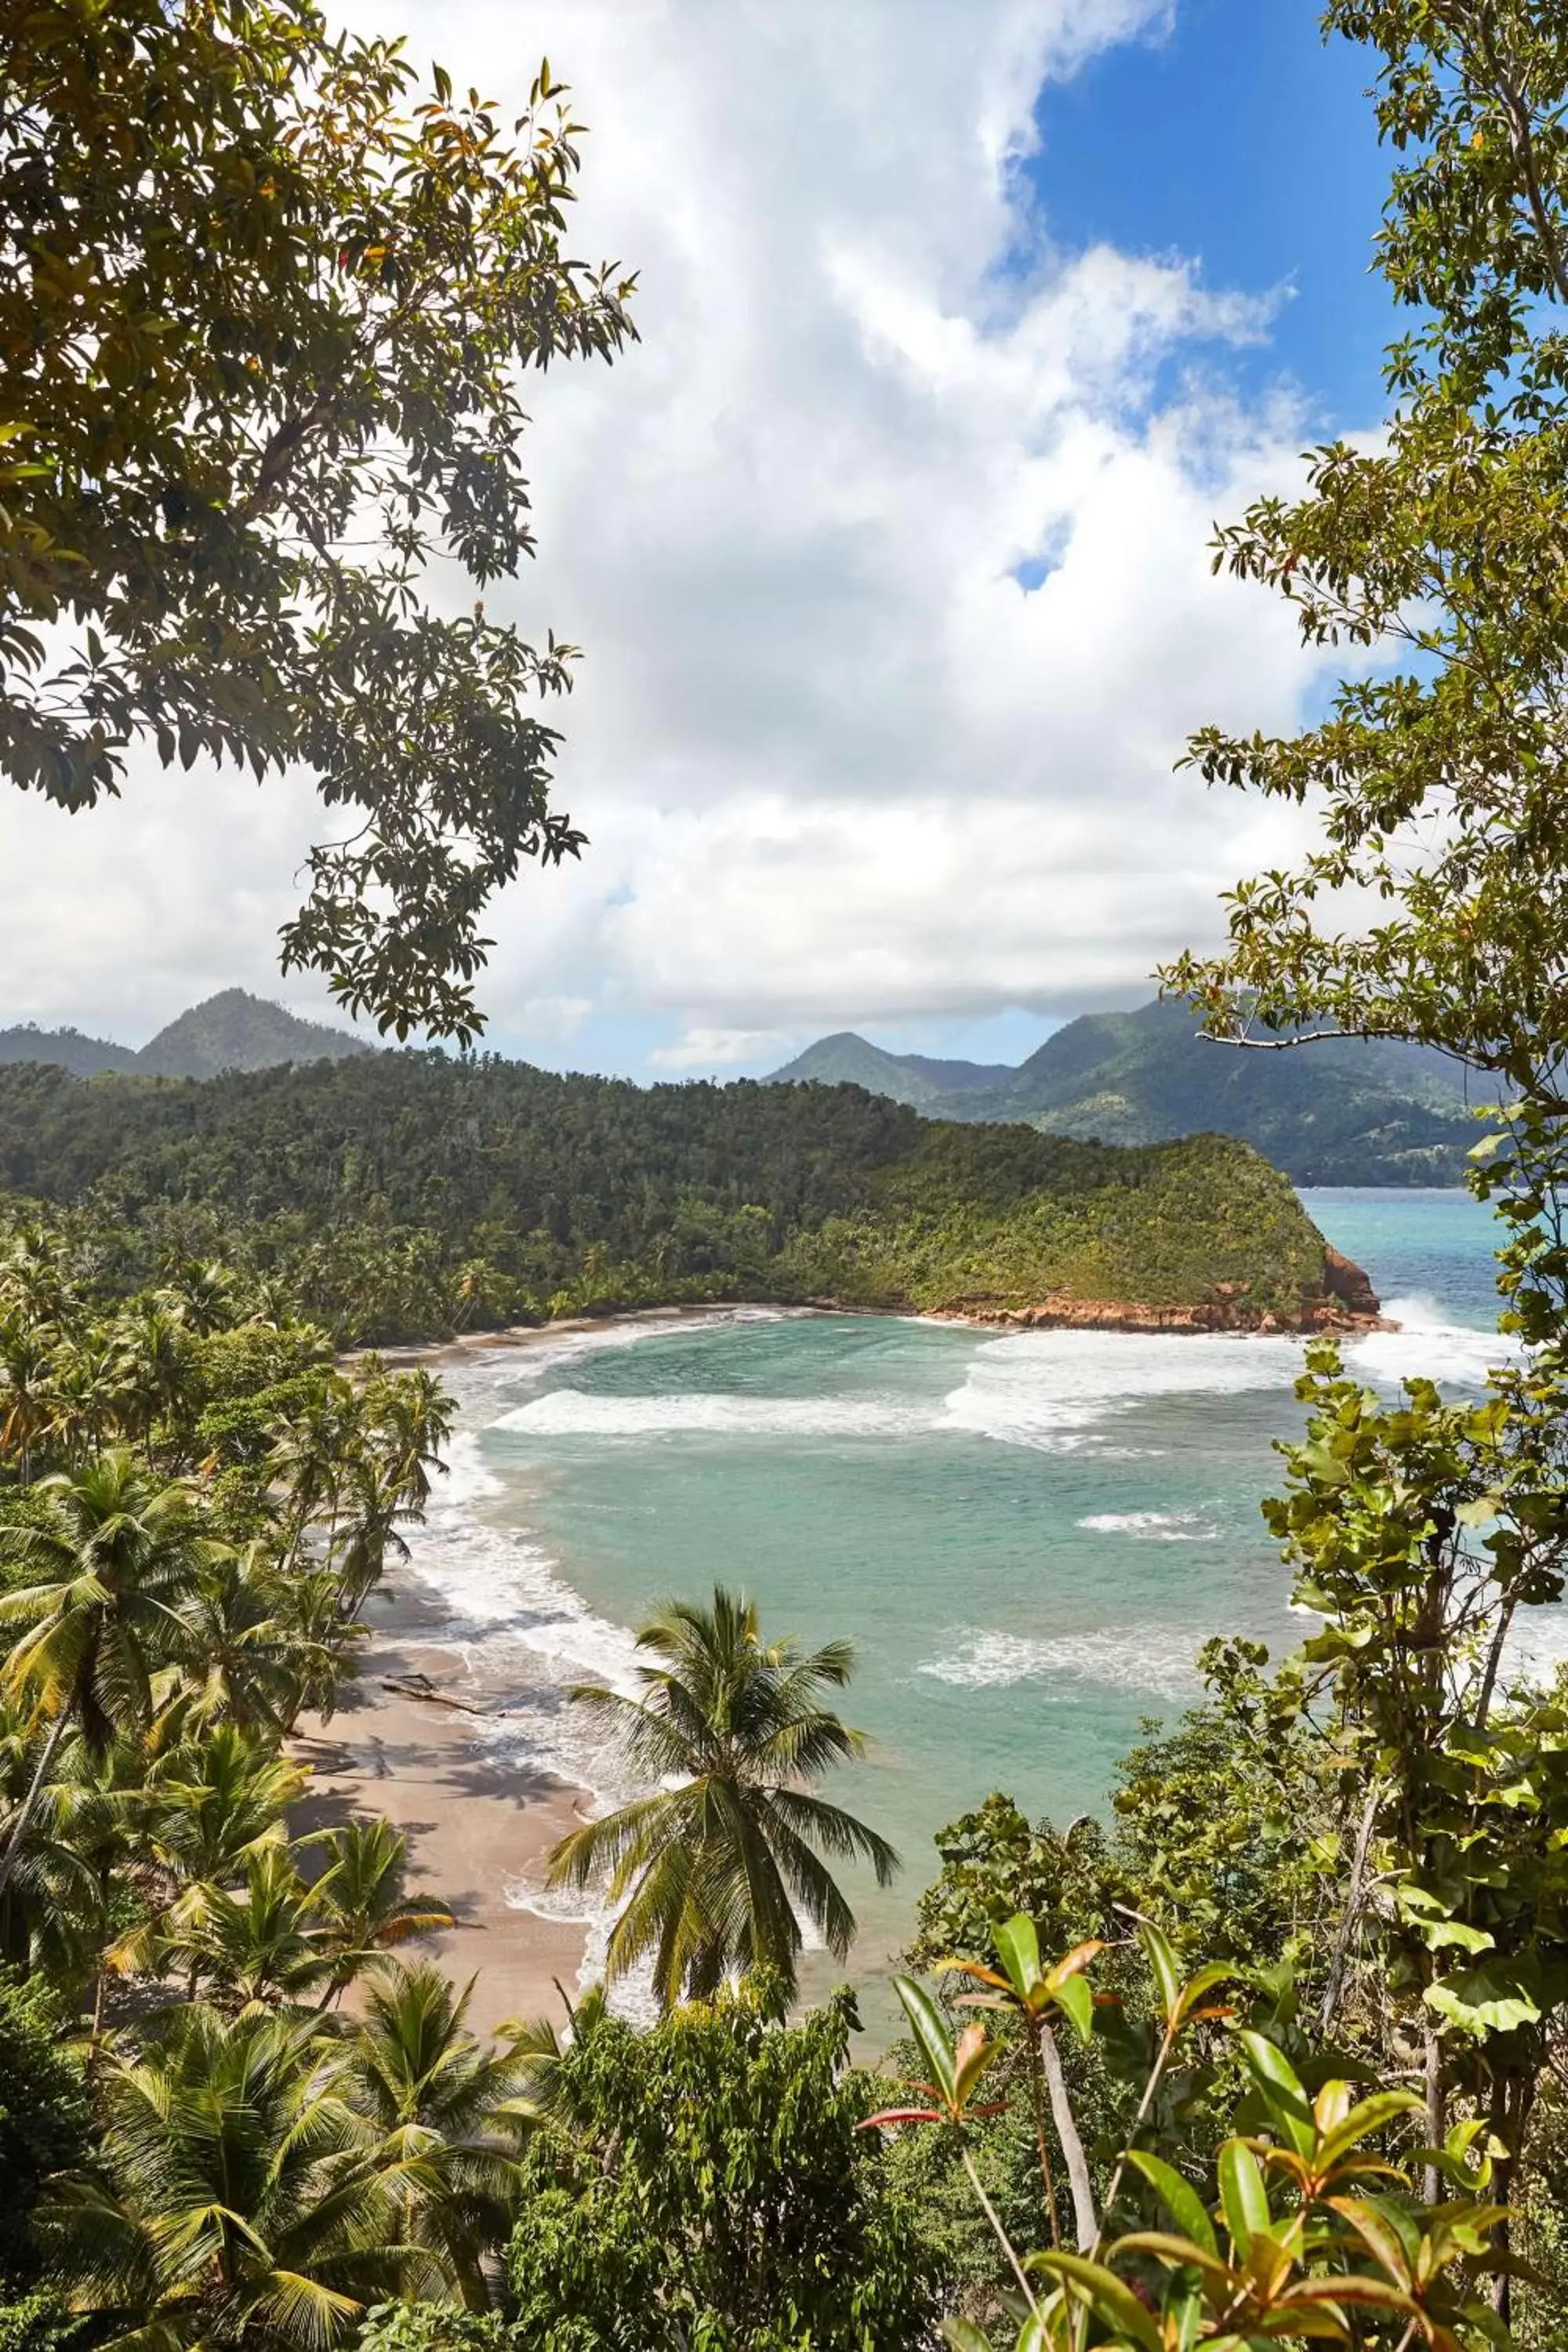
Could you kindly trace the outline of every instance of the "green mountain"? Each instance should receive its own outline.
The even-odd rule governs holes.
[[[849,1034],[822,1041],[767,1081],[837,1080],[837,1074],[950,1121],[1024,1122],[1051,1133],[1126,1146],[1146,1145],[1199,1132],[1221,1133],[1248,1143],[1301,1184],[1450,1184],[1458,1182],[1479,1131],[1464,1094],[1465,1073],[1430,1050],[1389,1041],[1334,1040],[1278,1052],[1239,1051],[1202,1039],[1185,1005],[1156,1002],[1132,1012],[1082,1016],[1054,1034],[1022,1065],[997,1076],[977,1065],[930,1065],[965,1072],[960,1085],[912,1090],[905,1067],[920,1057],[891,1055]],[[1474,1082],[1476,1102],[1489,1099],[1484,1082]]]
[[[960,1060],[942,1060],[913,1054],[899,1055],[876,1046],[853,1033],[845,1032],[820,1039],[787,1066],[772,1074],[768,1083],[854,1084],[919,1109],[945,1101],[946,1096],[971,1088],[1003,1088],[1016,1075],[1010,1066],[985,1066]]]
[[[363,1055],[374,1050],[365,1041],[348,1033],[294,1015],[282,1007],[237,988],[224,991],[178,1016],[153,1037],[136,1057],[137,1069],[153,1075],[202,1078],[216,1076],[226,1071],[254,1072],[289,1063],[309,1063]]]
[[[0,1029],[0,1064],[43,1063],[64,1068],[81,1077],[114,1071],[128,1072],[137,1068],[136,1050],[85,1034],[71,1027],[45,1031],[33,1023]]]
[[[1353,1271],[1333,1264],[1286,1179],[1247,1146],[1213,1135],[1131,1150],[1068,1139],[1019,1125],[939,1123],[856,1087],[658,1086],[548,1074],[521,1064],[393,1052],[156,1087],[26,1065],[0,1070],[0,1191],[60,1204],[87,1225],[142,1234],[151,1266],[212,1251],[287,1273],[326,1322],[372,1339],[420,1337],[464,1319],[498,1322],[630,1305],[731,1298],[969,1313],[1033,1321],[1197,1325],[1311,1324],[1354,1297]]]
[[[31,1062],[53,1065],[85,1077],[111,1072],[179,1077],[212,1077],[226,1070],[255,1071],[284,1064],[341,1059],[374,1051],[366,1042],[345,1032],[294,1015],[284,1008],[236,988],[219,993],[178,1016],[139,1050],[85,1035],[74,1029],[45,1030],[30,1024],[0,1030],[0,1065]]]

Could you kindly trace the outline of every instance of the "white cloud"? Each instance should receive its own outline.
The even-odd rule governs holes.
[[[697,1075],[715,1073],[770,1057],[777,1058],[785,1032],[769,1029],[728,1029],[701,1027],[691,1030],[674,1044],[652,1049],[647,1058],[651,1066],[658,1070]]]
[[[396,30],[503,102],[520,101],[542,51],[569,80],[590,132],[574,244],[639,267],[641,344],[611,371],[562,370],[531,385],[539,561],[502,602],[531,633],[552,625],[587,651],[565,723],[561,795],[592,836],[581,867],[522,880],[500,905],[488,1001],[498,1034],[517,1039],[655,1013],[679,1036],[647,1055],[658,1068],[709,1068],[765,1057],[799,1029],[978,1016],[1016,1005],[1045,1014],[1138,994],[1155,959],[1215,929],[1215,892],[1278,843],[1278,824],[1170,772],[1187,730],[1208,719],[1289,726],[1310,673],[1285,616],[1266,596],[1211,580],[1205,544],[1212,518],[1289,475],[1302,427],[1283,402],[1249,413],[1198,370],[1218,346],[1267,333],[1268,299],[1202,285],[1191,262],[1056,251],[1018,173],[1042,80],[1163,19],[1153,0],[545,0],[520,13],[501,0],[359,0],[357,25]],[[310,819],[300,798],[166,780],[123,810],[54,831],[0,796],[0,856],[38,876],[39,904],[0,940],[0,1004],[58,1013],[138,992],[160,1017],[202,982],[264,981]],[[1031,593],[1015,574],[1037,559],[1053,568]]]

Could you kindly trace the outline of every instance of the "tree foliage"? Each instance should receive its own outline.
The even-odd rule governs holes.
[[[1379,132],[1397,156],[1377,265],[1415,322],[1387,359],[1393,418],[1373,446],[1342,440],[1312,453],[1305,497],[1264,499],[1217,538],[1215,564],[1285,595],[1310,646],[1364,648],[1362,669],[1340,686],[1328,718],[1291,738],[1201,731],[1189,754],[1206,781],[1311,806],[1321,818],[1321,844],[1300,866],[1245,881],[1229,898],[1229,946],[1218,959],[1183,958],[1164,977],[1205,1012],[1215,1033],[1261,1041],[1293,1028],[1416,1038],[1492,1072],[1519,1092],[1553,1093],[1568,1019],[1568,839],[1563,831],[1568,625],[1561,548],[1568,503],[1568,37],[1556,11],[1510,0],[1331,0],[1324,26],[1373,49]]]
[[[868,1861],[881,1886],[890,1885],[899,1858],[877,1832],[813,1791],[812,1783],[864,1751],[864,1739],[820,1703],[823,1693],[847,1685],[854,1664],[851,1645],[837,1642],[806,1655],[792,1642],[763,1642],[755,1608],[744,1596],[716,1587],[710,1607],[674,1601],[639,1630],[637,1647],[662,1663],[638,1666],[639,1698],[599,1685],[579,1685],[571,1696],[606,1725],[630,1772],[653,1792],[569,1832],[551,1855],[550,1884],[581,1887],[603,1879],[616,1913],[605,1959],[611,1978],[651,1960],[656,1992],[666,2008],[689,1997],[711,1999],[728,1977],[766,1974],[793,1996],[806,1924],[841,1962],[854,1941],[855,1919],[824,1858]]]
[[[164,763],[231,760],[262,776],[302,765],[348,829],[310,852],[310,897],[284,934],[284,962],[326,971],[340,999],[397,1031],[470,1035],[483,908],[527,855],[552,863],[583,839],[548,798],[554,735],[531,705],[570,684],[571,646],[531,647],[511,629],[428,593],[430,567],[446,558],[479,586],[510,576],[533,546],[521,460],[523,373],[563,359],[614,356],[630,336],[629,282],[571,258],[563,244],[582,135],[546,63],[534,80],[529,113],[510,131],[478,90],[458,95],[442,70],[419,103],[399,43],[331,35],[310,0],[162,7],[148,0],[9,0],[0,18],[6,101],[0,123],[0,766],[14,782],[77,811],[122,789],[131,750],[146,742]]]
[[[792,2025],[778,2023],[766,1990],[680,2009],[644,2035],[597,2010],[583,2017],[553,2074],[552,2105],[559,2130],[530,2144],[531,2189],[509,2251],[506,2306],[512,2343],[531,2352],[662,2352],[673,2343],[733,2352],[907,2352],[934,2316],[936,2266],[914,2212],[889,2191],[879,2154],[858,2130],[869,2107],[866,2084],[846,2070],[851,2010],[845,1996]]]

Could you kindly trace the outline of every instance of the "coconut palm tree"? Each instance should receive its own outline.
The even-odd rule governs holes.
[[[426,2294],[454,2285],[469,2309],[485,2310],[491,2301],[484,2258],[504,2242],[514,2220],[522,2186],[518,2143],[533,2118],[526,2093],[533,2054],[520,2043],[497,2053],[487,2049],[463,2024],[473,1980],[459,1992],[437,1968],[395,1964],[367,1991],[362,2030],[350,2049],[347,2077],[352,2100],[374,2130],[394,2196],[401,2205],[400,2240],[425,2252]]]
[[[261,1725],[281,1729],[294,1707],[301,1673],[324,1663],[301,1657],[301,1638],[293,1622],[289,1582],[276,1571],[264,1543],[255,1542],[245,1548],[215,1547],[205,1566],[186,1611],[191,1634],[187,1676],[192,1722],[218,1722],[226,1717],[244,1730]]]
[[[327,1858],[314,1888],[321,1948],[333,1955],[334,1966],[321,2006],[334,2002],[358,1973],[379,1963],[399,1944],[453,1927],[452,1911],[436,1896],[405,1893],[406,1841],[384,1818],[345,1825],[319,1835]]]
[[[368,2305],[399,2289],[408,2263],[396,2238],[398,2212],[371,2133],[343,2095],[344,2056],[322,2045],[311,2022],[252,2010],[231,2019],[198,2003],[178,2010],[139,2058],[111,2057],[102,2088],[108,2125],[96,2173],[57,2181],[36,2221],[74,2309],[96,2315],[101,2338],[173,2352],[179,2347],[244,2344],[247,2352],[325,2352],[353,2336]]]
[[[852,1646],[838,1642],[805,1655],[793,1642],[763,1643],[751,1601],[716,1587],[711,1608],[675,1601],[638,1632],[638,1646],[664,1663],[638,1669],[646,1695],[637,1700],[596,1685],[573,1690],[615,1733],[626,1765],[657,1791],[568,1834],[551,1855],[550,1884],[578,1888],[603,1880],[620,1910],[608,1944],[607,1973],[614,1978],[651,1954],[657,1991],[664,2005],[711,1993],[728,1974],[768,1970],[794,1992],[805,1916],[840,1960],[855,1937],[854,1916],[821,1856],[869,1860],[880,1885],[889,1885],[899,1864],[891,1846],[855,1817],[812,1793],[809,1785],[833,1766],[864,1752],[863,1738],[818,1704],[823,1689],[844,1686],[853,1671]]]
[[[61,1473],[40,1483],[37,1511],[29,1523],[0,1526],[0,1563],[19,1568],[33,1581],[0,1596],[0,1624],[26,1629],[0,1667],[0,1689],[31,1698],[49,1727],[31,1787],[14,1816],[0,1862],[0,1894],[4,1893],[59,1739],[71,1726],[95,1755],[105,1752],[116,1738],[142,1730],[153,1719],[154,1672],[185,1647],[189,1635],[182,1612],[196,1584],[204,1555],[186,1486],[155,1484],[124,1449],[112,1449],[73,1477]]]
[[[431,1472],[447,1470],[440,1454],[451,1437],[454,1402],[435,1375],[421,1368],[393,1380],[377,1383],[369,1393],[375,1447],[405,1503],[421,1511],[431,1493]]]
[[[215,2004],[226,2011],[241,2011],[257,2005],[278,2007],[304,2003],[334,1974],[333,1958],[320,1943],[314,1893],[301,1876],[287,1847],[262,1843],[248,1856],[237,1887],[205,1885],[193,1888],[169,1913],[156,1950],[137,1947],[138,1965],[173,1965],[187,1971],[191,1997],[204,1979]]]
[[[233,1883],[259,1850],[287,1843],[286,1811],[303,1792],[309,1779],[307,1769],[279,1756],[237,1725],[229,1722],[184,1740],[158,1760],[148,1774],[144,1798],[147,1843],[159,1864],[181,1888],[200,1883]]]
[[[16,1457],[19,1483],[25,1487],[31,1482],[34,1451],[50,1429],[58,1407],[55,1388],[58,1334],[48,1325],[26,1318],[18,1309],[0,1315],[0,1454]]]

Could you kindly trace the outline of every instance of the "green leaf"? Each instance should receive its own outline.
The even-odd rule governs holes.
[[[984,2329],[975,2323],[966,2318],[947,2317],[942,2323],[941,2332],[947,2344],[953,2347],[953,2352],[994,2352],[991,2340]]]
[[[1279,2046],[1256,2032],[1242,2028],[1237,2035],[1250,2072],[1260,2089],[1270,2116],[1296,2154],[1310,2157],[1317,2144],[1317,2132],[1310,2100],[1297,2074]]]
[[[1041,1979],[1037,1929],[1033,1920],[1018,1913],[994,1929],[994,1941],[1003,1969],[1017,1999],[1026,2005]]]
[[[1412,2284],[1411,2264],[1412,2255],[1389,2213],[1368,2200],[1347,2197],[1334,2197],[1328,2200],[1329,2206],[1349,2222],[1394,2283],[1406,2291]]]
[[[1217,2167],[1221,2202],[1230,2237],[1239,2258],[1245,2261],[1254,2231],[1268,2231],[1272,2218],[1262,2173],[1251,2148],[1238,2139],[1228,2140],[1220,2147]]]
[[[1154,1923],[1135,1914],[1137,1931],[1154,1976],[1167,2032],[1173,2032],[1179,2021],[1182,1987],[1179,1969],[1173,1948],[1164,1934]]]
[[[910,2022],[911,2032],[931,2072],[931,2080],[950,2105],[955,2105],[955,2063],[952,2044],[944,2017],[933,1998],[922,1986],[906,1976],[895,1975],[892,1986]]]
[[[1087,2046],[1093,2037],[1093,1999],[1088,1984],[1081,1976],[1074,1976],[1064,1980],[1055,1990],[1055,2004],[1070,2021],[1081,2043]]]
[[[1424,2113],[1424,2102],[1413,2092],[1397,2091],[1376,2094],[1352,2108],[1340,2123],[1322,2137],[1318,2147],[1318,2162],[1323,2169],[1336,2164],[1362,2141],[1402,2115]]]
[[[1141,2149],[1128,2150],[1128,2162],[1150,2182],[1184,2234],[1211,2255],[1218,2256],[1217,2241],[1208,2211],[1196,2189],[1168,2161]]]
[[[1511,1977],[1500,1967],[1482,1967],[1458,1972],[1426,1989],[1425,2003],[1461,2030],[1480,2039],[1491,2032],[1504,2032],[1539,2021],[1542,2013],[1539,2003],[1515,1976]]]
[[[1163,2352],[1161,2335],[1152,2315],[1128,2285],[1107,2268],[1082,2256],[1058,2250],[1028,2257],[1026,2267],[1058,2275],[1092,2308],[1098,2316],[1149,2352]]]

